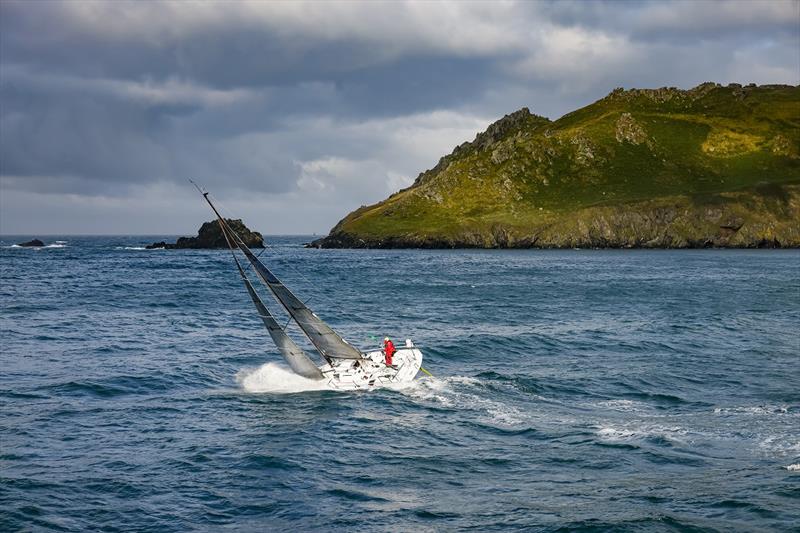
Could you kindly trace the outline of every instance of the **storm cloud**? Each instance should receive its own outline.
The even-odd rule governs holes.
[[[800,84],[800,1],[642,2],[219,2],[5,2],[0,3],[0,233],[191,233],[208,215],[186,181],[190,177],[205,185],[235,215],[266,234],[325,232],[350,209],[379,200],[408,184],[442,156],[504,114],[524,106],[551,119],[602,97],[616,87],[693,86],[705,81]]]

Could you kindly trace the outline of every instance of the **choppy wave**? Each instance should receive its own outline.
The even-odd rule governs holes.
[[[382,389],[361,393],[326,391],[322,384],[296,376],[279,359],[227,255],[199,252],[148,254],[141,245],[164,237],[133,236],[108,238],[70,237],[67,250],[35,254],[0,248],[0,283],[2,475],[0,522],[8,530],[111,530],[196,531],[279,529],[295,530],[424,531],[693,530],[784,531],[800,523],[795,482],[800,471],[800,404],[796,372],[798,251],[550,252],[546,251],[304,250],[299,237],[264,255],[280,278],[348,339],[410,336],[424,348],[425,366],[437,377],[421,376],[402,390]],[[3,244],[24,240],[10,235]]]

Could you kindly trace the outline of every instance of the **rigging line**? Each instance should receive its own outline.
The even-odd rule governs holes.
[[[245,272],[240,263],[234,251],[233,245],[229,237],[226,229],[222,222],[218,219],[217,221],[222,231],[232,256],[236,264],[238,270],[242,278],[246,283],[250,283],[252,287],[252,285],[247,277]],[[284,333],[287,333],[288,322],[281,328]],[[288,320],[291,321],[291,315]]]
[[[290,263],[287,263],[287,266],[302,278],[311,288],[314,294],[308,298],[301,301],[305,304],[315,296],[322,295],[323,300],[331,305],[335,302],[323,292],[318,284],[309,278],[299,269]],[[230,216],[232,216],[230,210],[215,197],[214,200],[221,210],[225,211]],[[269,249],[274,252],[278,251],[265,240],[263,241],[264,249],[259,254],[259,256]],[[209,194],[209,196],[214,196],[209,193],[207,193],[198,187],[197,184],[190,180],[203,194]],[[251,263],[249,268],[254,269],[254,267]]]
[[[298,324],[317,350],[325,359],[329,359],[327,351],[331,347],[326,347],[327,341],[322,343],[326,330],[328,335],[333,335],[335,340],[338,340],[342,347],[347,347],[342,358],[351,359],[361,359],[363,354],[359,349],[349,344],[334,331],[306,306],[298,308],[294,302],[301,303],[299,299],[274,276],[265,265],[257,259],[235,230],[230,227],[214,205],[207,193],[203,193],[204,198],[215,213],[219,221],[228,232],[230,237],[241,251],[247,257],[248,261],[254,264],[261,280],[265,284]],[[315,317],[319,324],[313,327],[317,322],[302,320],[290,308],[290,304],[296,309],[303,309]],[[279,291],[273,286],[273,282],[282,289]]]
[[[263,265],[260,261],[258,261],[243,241],[236,231],[229,227],[229,226],[208,197],[208,193],[203,193],[203,196],[217,216],[218,222],[228,233],[240,249],[251,263],[257,263]],[[280,302],[302,329],[306,336],[310,339],[322,356],[328,359],[324,348],[318,346],[314,341],[314,339],[309,331],[302,327],[298,317],[293,314],[289,308],[289,304],[280,296],[260,271],[258,269],[258,274],[263,283],[266,284],[273,294]],[[297,298],[288,289],[284,289],[294,298]],[[272,274],[264,267],[268,277]],[[354,352],[357,349],[353,348]]]
[[[307,277],[303,272],[290,263],[286,265],[293,270],[308,283],[316,288],[316,283],[312,280]],[[273,251],[278,251],[267,242],[263,240],[264,249],[259,253],[258,257],[265,252],[267,248]],[[233,216],[228,208],[217,199],[215,197],[215,201],[221,210],[227,211],[230,216]]]

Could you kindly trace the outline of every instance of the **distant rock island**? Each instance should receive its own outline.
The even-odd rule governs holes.
[[[553,121],[531,113],[526,107],[500,119],[470,142],[459,145],[411,185],[379,203],[357,209],[338,223],[328,236],[310,243],[312,247],[433,248],[599,248],[800,247],[800,86],[719,84],[704,83],[688,91],[674,88],[616,90],[596,102]]]
[[[21,243],[18,243],[17,246],[26,247],[43,247],[45,246],[44,242],[38,239],[33,239],[33,240]]]
[[[148,249],[165,248],[163,249],[211,249],[228,248],[228,245],[217,221],[216,220],[203,223],[198,232],[198,237],[180,237],[175,244],[163,241],[154,243],[145,247]],[[264,248],[263,238],[260,233],[249,230],[243,223],[241,219],[225,219],[227,223],[239,236],[248,247],[253,248]]]

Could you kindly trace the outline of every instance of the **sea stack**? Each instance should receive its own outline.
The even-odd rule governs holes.
[[[168,243],[164,241],[154,243],[145,247],[148,249],[156,249],[160,248],[169,249],[219,249],[228,247],[227,242],[216,220],[203,223],[198,232],[198,236],[194,237],[181,237],[174,243]],[[262,234],[252,231],[245,226],[241,219],[225,219],[228,225],[242,240],[249,248],[264,248]]]

